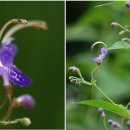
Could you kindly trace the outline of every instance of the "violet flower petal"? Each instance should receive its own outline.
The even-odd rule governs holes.
[[[13,44],[11,44],[14,39],[15,38],[9,38],[1,45],[0,52],[0,60],[3,66],[9,66],[11,63],[12,65],[13,59],[17,51],[17,47]]]
[[[32,80],[28,77],[26,75],[22,74],[23,73],[14,66],[13,64],[12,66],[8,67],[6,67],[6,71],[8,74],[9,79],[13,84],[23,87],[30,85],[32,82]]]
[[[3,85],[5,86],[7,86],[11,83],[9,83],[9,79],[7,74],[3,67],[0,67],[0,75],[2,75],[3,81]]]
[[[104,54],[101,54],[97,57],[92,59],[92,61],[96,62],[101,61],[102,61],[105,56]]]
[[[107,50],[104,46],[102,49],[101,47],[101,54],[107,55],[105,54],[107,54]]]
[[[8,65],[12,64],[14,56],[15,56],[17,48],[16,46],[12,44],[13,45],[4,46],[1,48],[0,53],[0,60],[3,66],[10,66]]]
[[[104,47],[105,48],[101,48],[101,53],[98,57],[92,58],[92,61],[96,62],[99,63],[97,62],[101,63],[105,57],[107,53],[107,49]]]
[[[100,60],[100,57],[95,57],[97,58],[92,58],[92,61],[97,62]]]

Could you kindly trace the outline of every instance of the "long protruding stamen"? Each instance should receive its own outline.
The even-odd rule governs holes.
[[[15,24],[19,23],[20,24],[27,24],[27,21],[24,19],[14,19],[10,20],[4,25],[0,31],[0,40],[4,32],[7,27],[8,26],[13,23]]]
[[[91,47],[92,51],[95,45],[96,46],[98,44],[102,44],[106,47],[104,48],[107,48],[107,46],[104,42],[98,41],[94,43]]]
[[[47,26],[46,22],[38,20],[34,20],[30,21],[27,21],[29,22],[25,25],[16,25],[9,30],[5,35],[2,41],[3,44],[5,40],[10,37],[15,33],[21,29],[28,27],[40,28],[44,30],[47,30]]]

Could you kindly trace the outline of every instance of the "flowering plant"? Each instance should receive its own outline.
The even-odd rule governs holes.
[[[103,45],[102,49],[101,47],[101,52],[97,57],[93,58],[92,57],[92,61],[97,63],[97,65],[91,72],[91,76],[90,74],[91,79],[89,80],[87,80],[83,77],[81,72],[79,68],[75,66],[69,67],[69,71],[74,72],[78,74],[78,77],[74,76],[70,76],[69,78],[70,82],[74,83],[80,86],[83,84],[90,86],[99,90],[103,95],[106,99],[106,100],[97,99],[85,100],[77,102],[75,103],[78,104],[89,105],[94,107],[98,107],[98,112],[101,116],[103,120],[103,123],[106,130],[109,126],[106,123],[107,116],[106,115],[104,110],[106,110],[116,114],[120,116],[121,117],[121,121],[120,123],[112,119],[108,119],[107,123],[114,128],[118,128],[123,129],[125,125],[124,124],[125,120],[128,127],[130,124],[130,112],[128,108],[130,104],[130,101],[125,107],[124,105],[115,103],[106,93],[99,87],[97,82],[95,78],[95,74],[96,72],[100,67],[103,63],[103,61],[108,54],[109,56],[109,51],[117,50],[121,49],[128,50],[130,49],[130,43],[129,45],[130,39],[126,37],[125,37],[118,41],[116,42],[109,47],[104,42],[100,41],[96,42],[91,46],[92,50],[93,50],[94,47],[99,44]],[[122,35],[130,32],[130,30],[128,26],[124,26],[120,24],[117,22],[112,22],[111,25],[111,27],[118,27],[122,30],[119,33],[119,35]],[[130,2],[126,2],[125,5],[128,8],[130,8]],[[123,3],[124,5],[124,1],[122,2],[117,2],[115,3],[121,4]],[[107,5],[112,5],[113,3],[114,2],[106,4]],[[99,6],[103,6],[105,5],[101,5]]]
[[[25,87],[28,86],[32,83],[32,81],[29,77],[25,75],[14,65],[13,61],[15,56],[17,52],[17,46],[14,44],[15,40],[12,36],[14,33],[24,28],[29,27],[42,28],[40,29],[46,30],[47,28],[46,22],[38,20],[26,21],[28,20],[22,19],[14,19],[10,20],[4,25],[0,31],[0,38],[1,42],[0,51],[0,76],[1,76],[3,80],[3,84],[5,92],[5,101],[4,99],[3,104],[0,105],[0,109],[2,109],[6,103],[7,99],[9,103],[8,111],[7,109],[7,111],[1,119],[0,122],[1,125],[7,125],[19,123],[23,124],[24,126],[28,126],[31,124],[31,120],[27,117],[17,119],[13,120],[10,120],[10,116],[12,112],[13,108],[18,108],[21,106],[27,109],[33,108],[35,106],[35,102],[34,98],[30,95],[29,94],[25,94],[15,98],[13,98],[13,86]],[[11,24],[17,24],[7,31],[3,37],[3,33],[5,32],[5,29]]]

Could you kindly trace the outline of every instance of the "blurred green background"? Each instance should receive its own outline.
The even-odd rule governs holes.
[[[67,57],[66,55],[67,76],[66,80],[67,84],[66,88],[67,96],[67,128],[74,129],[99,128],[103,128],[102,121],[100,117],[97,112],[97,109],[92,107],[80,105],[75,105],[71,102],[92,99],[105,99],[99,91],[94,88],[85,85],[79,86],[70,83],[69,78],[70,75],[77,75],[68,71],[68,67],[73,66],[77,66],[81,71],[83,75],[86,80],[90,81],[90,75],[91,71],[96,65],[96,63],[92,62],[90,58],[97,56],[100,52],[101,45],[96,46],[92,52],[91,50],[91,46],[94,42],[98,41],[102,41],[106,43],[109,48],[114,42],[121,40],[124,37],[130,36],[127,34],[120,36],[119,37],[118,32],[122,30],[118,28],[111,28],[110,24],[114,21],[118,22],[123,25],[130,25],[130,10],[124,6],[107,6],[95,8],[95,6],[106,3],[102,1],[98,2],[87,1],[85,2],[69,2],[69,0],[66,4],[67,30],[66,29],[67,42],[66,47],[67,53],[66,51]],[[97,72],[96,73],[95,77],[100,88],[113,99],[116,103],[126,105],[130,100],[130,62],[129,58],[130,52],[121,50],[116,51],[110,51]],[[120,121],[121,119],[116,115],[106,112],[108,119],[112,118],[113,120]]]
[[[14,60],[14,62],[17,66],[22,72],[30,77],[34,81],[30,86],[25,88],[21,88],[16,86],[14,88],[14,96],[16,97],[25,93],[32,94],[36,101],[36,107],[31,110],[25,110],[22,108],[14,110],[11,119],[14,119],[22,117],[28,117],[32,120],[32,124],[27,128],[42,128],[46,129],[48,128],[53,129],[64,128],[64,2],[50,2],[46,2],[42,1],[36,2],[24,2],[26,1],[20,2],[10,2],[6,1],[4,2],[0,1],[0,27],[2,27],[4,23],[13,18],[21,18],[29,20],[42,20],[46,21],[48,25],[48,31],[39,30],[32,28],[27,28],[22,30],[18,32],[14,35],[15,39],[15,42],[18,46],[18,52]],[[26,128],[19,124],[18,125],[14,125],[6,127],[0,127],[3,128]]]

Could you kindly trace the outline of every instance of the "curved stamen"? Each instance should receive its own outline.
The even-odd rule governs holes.
[[[18,23],[23,24],[27,24],[27,21],[24,19],[14,19],[10,20],[4,25],[0,31],[0,40],[1,38],[3,34],[3,33],[8,26],[13,23],[16,24]]]
[[[104,48],[107,48],[107,46],[104,42],[98,41],[94,43],[91,47],[92,51],[95,45],[96,46],[98,44],[102,44],[106,47]]]
[[[44,30],[47,30],[47,26],[46,22],[38,20],[30,20],[32,21],[27,21],[29,22],[25,25],[16,25],[11,28],[5,35],[3,38],[2,42],[3,44],[5,40],[10,37],[15,33],[21,29],[28,27],[40,28]]]

